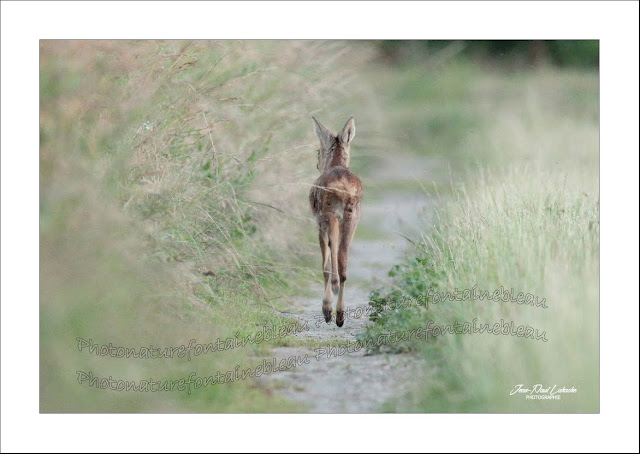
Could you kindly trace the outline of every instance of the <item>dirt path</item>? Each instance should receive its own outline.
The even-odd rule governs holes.
[[[364,351],[338,355],[334,349],[330,355],[318,347],[281,347],[274,349],[273,354],[277,359],[308,355],[310,363],[291,370],[263,377],[264,384],[289,400],[303,403],[311,413],[376,413],[384,410],[384,403],[407,392],[422,364],[416,354],[389,354],[365,355]],[[359,229],[376,232],[377,239],[359,239],[357,234],[350,248],[349,271],[345,292],[346,321],[342,328],[324,322],[321,309],[322,281],[310,287],[317,296],[297,298],[293,304],[301,312],[293,316],[310,328],[298,334],[298,338],[331,342],[339,340],[355,341],[358,333],[362,332],[369,321],[366,315],[356,318],[368,305],[369,290],[382,286],[388,281],[387,272],[400,258],[408,243],[399,233],[406,236],[415,236],[417,222],[426,215],[429,202],[420,191],[385,189],[383,197],[364,199]],[[404,160],[396,158],[392,161],[379,163],[376,174],[366,176],[378,184],[393,187],[393,183],[429,179],[428,171],[434,167],[423,160],[409,157]],[[347,317],[350,312],[354,317]]]

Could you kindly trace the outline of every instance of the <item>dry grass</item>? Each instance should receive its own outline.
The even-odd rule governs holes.
[[[295,240],[308,221],[305,195],[315,172],[310,116],[314,113],[342,115],[356,91],[348,87],[351,71],[368,57],[367,48],[331,42],[42,41],[41,46],[41,153],[40,157],[41,201],[41,412],[160,411],[200,411],[215,412],[296,410],[249,381],[200,389],[195,397],[178,392],[136,394],[91,388],[76,382],[76,371],[91,371],[98,376],[128,379],[183,377],[193,371],[203,375],[257,364],[260,347],[213,353],[198,361],[121,359],[91,355],[76,348],[76,337],[125,347],[186,345],[191,338],[204,343],[239,333],[247,336],[263,325],[278,326],[285,322],[274,309],[279,297],[298,288],[301,276],[308,276],[309,247]]]
[[[388,294],[392,299],[405,295],[424,297],[428,291],[448,292],[475,288],[492,292],[503,287],[545,298],[548,309],[509,302],[473,301],[450,301],[421,308],[383,311],[377,323],[365,337],[372,338],[383,332],[424,327],[429,320],[441,325],[476,321],[492,325],[501,319],[545,331],[548,342],[510,336],[483,334],[454,334],[392,347],[422,350],[429,369],[407,402],[388,407],[395,410],[437,412],[597,412],[599,407],[599,209],[598,75],[547,70],[538,73],[512,74],[488,73],[468,67],[464,87],[457,101],[452,96],[449,110],[465,110],[475,125],[450,144],[453,163],[460,171],[440,204],[434,224],[425,226],[416,250],[396,271],[398,287]],[[525,401],[523,396],[509,396],[509,392],[519,383],[531,387],[536,384],[576,387],[579,394],[562,396],[562,401]],[[453,67],[451,81],[460,76],[461,67]],[[456,131],[457,124],[450,124],[443,130]]]

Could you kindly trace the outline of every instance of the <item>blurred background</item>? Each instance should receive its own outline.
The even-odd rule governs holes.
[[[597,69],[599,65],[599,42],[595,40],[515,40],[429,41],[398,41],[389,40],[378,43],[384,57],[395,63],[412,59],[430,58],[441,59],[461,58],[470,60],[477,64],[484,64],[490,66],[500,66],[513,69],[524,68],[534,69],[542,66],[551,65],[562,68],[574,68]]]
[[[409,351],[422,355],[433,366],[404,399],[387,404],[386,411],[493,412],[593,412],[598,410],[599,112],[599,41],[40,41],[40,412],[255,412],[304,411],[305,407],[283,400],[274,390],[250,379],[204,388],[191,395],[182,392],[136,393],[105,390],[78,383],[76,371],[127,380],[177,380],[195,371],[200,377],[259,364],[273,346],[296,343],[286,339],[205,355],[198,360],[113,358],[78,350],[77,338],[124,347],[187,345],[192,338],[205,344],[219,338],[254,335],[264,326],[285,326],[289,302],[308,291],[309,282],[321,282],[315,228],[308,209],[307,192],[316,175],[316,142],[310,118],[312,114],[335,130],[351,115],[356,116],[357,132],[350,164],[366,184],[364,209],[373,212],[389,197],[420,199],[429,204],[406,228],[413,241],[391,271],[355,283],[372,291],[372,299],[422,294],[426,289],[514,287],[546,298],[549,310],[506,305],[468,305],[428,312],[414,308],[382,314],[362,337],[423,325],[427,321],[509,318],[547,330],[548,343],[483,336],[461,336],[393,346],[379,354]],[[522,404],[503,392],[524,379],[580,387],[580,399]],[[353,242],[386,240],[380,225],[363,219]]]

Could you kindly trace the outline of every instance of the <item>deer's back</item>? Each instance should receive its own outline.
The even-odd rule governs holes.
[[[316,217],[323,214],[333,214],[339,219],[343,219],[345,212],[351,213],[359,209],[363,193],[362,182],[350,169],[340,166],[336,166],[328,169],[319,176],[310,191],[309,197],[312,211]]]

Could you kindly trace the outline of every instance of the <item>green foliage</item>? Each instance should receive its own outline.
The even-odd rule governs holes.
[[[384,340],[369,353],[414,351],[422,355],[427,366],[423,377],[408,400],[388,404],[395,411],[448,412],[596,412],[598,408],[598,291],[599,242],[598,127],[591,111],[597,108],[597,78],[588,74],[552,72],[515,78],[478,71],[473,80],[470,76],[465,96],[451,97],[453,110],[458,104],[487,107],[469,110],[484,127],[473,131],[472,148],[468,136],[453,144],[449,154],[457,169],[445,194],[438,201],[433,221],[422,227],[422,236],[404,260],[389,271],[394,287],[371,292],[372,323],[358,338],[363,341]],[[398,341],[391,334],[418,330],[432,323],[442,327],[473,322],[492,325],[502,320],[544,331],[548,342],[514,336],[473,333],[430,334],[422,338],[411,337]],[[561,402],[541,401],[527,402],[508,395],[516,384],[532,382],[578,387],[580,396],[576,398],[565,396]],[[485,299],[442,297],[473,289],[491,292],[504,288],[537,296],[545,305],[525,304]],[[473,165],[467,146],[483,165]],[[443,69],[439,77],[446,81],[448,69]],[[455,75],[462,67],[452,67]],[[413,113],[408,100],[406,110]]]
[[[87,354],[76,349],[76,337],[131,348],[147,345],[174,347],[188,344],[192,338],[205,344],[223,338],[253,335],[264,326],[277,328],[290,321],[277,312],[281,298],[300,288],[302,275],[308,275],[308,247],[295,241],[304,223],[306,188],[293,178],[294,174],[312,182],[313,167],[289,150],[306,147],[309,133],[309,112],[321,106],[334,107],[335,101],[324,96],[339,94],[341,102],[348,98],[335,85],[345,74],[326,62],[341,45],[337,43],[296,42],[82,41],[42,41],[41,46],[40,89],[41,265],[41,412],[229,412],[296,411],[300,408],[273,397],[252,380],[209,387],[196,392],[132,393],[98,389],[76,383],[75,370],[131,380],[183,378],[193,371],[202,377],[239,367],[255,367],[268,352],[267,343],[209,354],[197,360],[174,359],[147,361]],[[302,80],[294,71],[303,67],[309,75]],[[319,58],[307,60],[309,51]]]
[[[564,67],[576,67],[599,68],[599,40],[556,40],[549,42],[549,55],[552,61],[559,66]]]
[[[379,47],[383,54],[394,61],[421,60],[432,61],[437,64],[444,58],[448,59],[453,58],[461,60],[481,60],[487,63],[502,65],[507,64],[522,68],[526,68],[544,63],[548,63],[558,67],[569,68],[599,68],[599,41],[595,40],[488,40],[454,41],[443,40],[431,41],[405,41],[389,40],[379,42]]]
[[[479,317],[519,316],[519,322],[544,326],[555,344],[585,345],[582,355],[574,349],[549,349],[469,337],[452,336],[384,343],[371,351],[418,351],[433,368],[410,411],[475,411],[492,407],[510,412],[516,405],[502,398],[503,388],[514,385],[503,364],[536,378],[570,381],[573,376],[587,377],[577,385],[595,397],[579,408],[591,412],[597,399],[591,352],[597,351],[597,289],[598,223],[597,168],[598,81],[594,74],[550,70],[522,73],[497,73],[458,57],[473,48],[449,42],[412,43],[413,49],[428,64],[362,67],[372,54],[366,43],[310,42],[42,41],[40,75],[41,411],[46,412],[233,412],[298,411],[249,380],[199,391],[196,396],[178,393],[133,395],[80,386],[74,378],[76,369],[127,378],[178,378],[193,371],[200,375],[253,366],[268,350],[267,344],[208,355],[199,361],[163,360],[144,362],[79,353],[75,337],[130,347],[145,345],[173,346],[255,333],[261,326],[280,326],[288,321],[278,313],[283,296],[300,291],[300,277],[318,274],[316,239],[298,241],[308,235],[307,184],[315,177],[309,116],[320,112],[330,125],[355,113],[365,127],[353,152],[354,169],[371,168],[370,153],[385,153],[398,147],[421,156],[439,156],[456,169],[473,169],[463,191],[457,182],[451,185],[452,200],[443,207],[436,228],[426,227],[413,256],[390,271],[396,287],[371,293],[374,323],[359,339],[420,328],[429,320],[442,323]],[[442,304],[424,296],[429,291],[476,285],[485,289],[508,284],[547,297],[550,310],[515,311],[504,304]],[[548,56],[571,65],[568,54],[585,61],[593,56],[594,44],[583,42],[584,50],[549,46]],[[281,339],[271,345],[296,344],[290,339]],[[489,172],[471,166],[480,161]],[[348,76],[358,70],[358,83]]]

